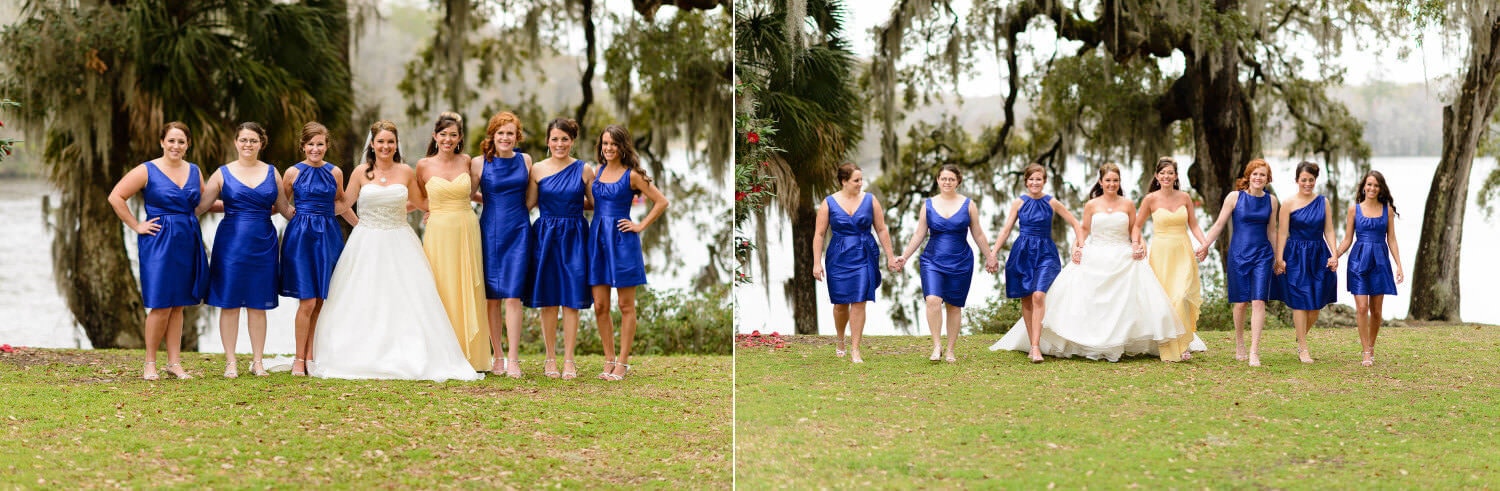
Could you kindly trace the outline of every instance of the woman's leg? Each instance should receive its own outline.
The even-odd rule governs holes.
[[[866,318],[866,302],[859,302],[848,305],[848,321],[852,336],[852,344],[850,353],[852,362],[857,363],[863,363],[860,350],[861,340]]]
[[[850,304],[835,304],[833,307],[833,315],[837,337],[836,355],[842,357],[844,353],[846,327],[849,321]]]
[[[620,325],[620,345],[613,374],[620,378],[624,377],[627,373],[630,354],[637,328],[636,293],[636,287],[618,288],[618,304],[622,317]]]
[[[541,324],[545,349],[544,375],[555,378],[559,376],[556,364],[556,351],[557,335],[556,330],[558,323],[558,307],[541,307]]]
[[[941,297],[932,295],[925,296],[925,313],[931,336],[933,347],[931,355],[929,359],[936,362],[940,359],[942,346],[941,335],[943,331],[944,307],[943,301]]]
[[[616,359],[614,339],[614,326],[611,314],[611,287],[607,285],[592,285],[592,292],[597,329],[601,339],[605,365],[598,378],[607,378],[606,374],[612,373]]]
[[[1246,348],[1244,341],[1244,333],[1243,331],[1246,303],[1241,302],[1237,303],[1232,303],[1232,316],[1234,328],[1234,334],[1236,346],[1236,360],[1244,361],[1248,359]]]
[[[576,378],[576,366],[574,360],[574,355],[576,344],[576,339],[579,326],[579,310],[563,306],[562,311],[562,316],[564,335],[564,344],[565,348],[564,357],[564,366],[562,374],[562,378],[569,379]]]
[[[157,354],[167,330],[167,325],[171,316],[172,308],[157,308],[148,310],[144,329],[146,356],[146,362],[143,372],[143,378],[154,379],[157,375]]]
[[[947,342],[947,361],[956,361],[956,342],[960,335],[961,330],[962,307],[951,305],[946,305],[946,327],[948,339]]]
[[[1249,363],[1252,366],[1260,366],[1259,351],[1261,336],[1265,321],[1266,311],[1265,300],[1254,300],[1250,302],[1251,306],[1251,337]]]
[[[267,323],[265,310],[247,308],[248,331],[252,347],[252,372],[256,375],[266,375],[263,365],[263,354],[267,331]]]
[[[237,377],[237,340],[240,308],[221,308],[218,325],[221,337],[221,342],[225,356],[225,368],[224,377]]]

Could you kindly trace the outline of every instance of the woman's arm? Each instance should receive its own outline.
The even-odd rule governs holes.
[[[1231,192],[1225,198],[1219,214],[1214,223],[1206,234],[1199,232],[1196,224],[1193,225],[1193,231],[1198,232],[1197,236],[1200,241],[1200,250],[1205,250],[1212,246],[1229,221],[1237,204],[1238,192]],[[1192,212],[1191,205],[1192,201],[1189,197],[1189,218],[1196,223],[1196,214]]]
[[[998,258],[999,249],[1002,247],[1017,219],[1018,210],[1021,202],[1019,198],[1012,201],[1006,221],[998,235],[995,241],[990,247],[992,255]]]
[[[1325,205],[1324,234],[1324,244],[1328,249],[1330,256],[1327,266],[1331,271],[1336,271],[1337,269],[1339,255],[1335,252],[1337,251],[1335,229],[1333,222],[1333,216]]]
[[[222,203],[217,201],[222,189],[222,173],[226,171],[222,165],[201,187],[200,201],[194,212],[195,215],[202,215],[209,212],[222,212]]]
[[[1350,205],[1346,219],[1346,227],[1344,237],[1339,243],[1336,254],[1334,254],[1334,259],[1336,260],[1344,255],[1352,244],[1354,237],[1354,222],[1356,209],[1359,205],[1357,202]]]
[[[136,215],[130,211],[126,202],[129,198],[142,190],[148,182],[149,172],[145,164],[140,164],[129,172],[119,180],[110,193],[107,199],[111,207],[123,223],[132,230],[141,235],[154,235],[161,227],[157,222],[160,217],[153,217],[145,221],[138,221]]]
[[[1387,215],[1388,215],[1386,236],[1389,249],[1395,269],[1395,279],[1398,284],[1404,282],[1404,275],[1400,257],[1395,228],[1396,215],[1389,210],[1389,205],[1387,205]]]
[[[828,205],[825,200],[824,204],[818,210],[815,222],[815,232],[813,240],[814,263],[813,268],[813,275],[817,281],[822,281],[824,277],[823,255],[825,246],[824,234],[828,226]]]
[[[871,197],[873,216],[873,225],[876,233],[879,240],[879,244],[888,259],[888,267],[892,269],[898,269],[905,261],[897,262],[897,258],[894,254],[890,235],[886,225],[883,210],[878,200],[873,195]]]
[[[653,182],[638,174],[631,172],[631,187],[641,190],[644,196],[652,202],[652,206],[643,220],[638,223],[628,219],[621,219],[616,223],[621,231],[638,233],[644,230],[664,213],[669,205],[669,201]]]
[[[970,220],[970,231],[973,239],[985,258],[985,270],[992,273],[998,270],[998,262],[996,257],[991,250],[986,236],[983,230],[977,205],[970,199],[967,210]]]
[[[927,234],[926,207],[924,204],[919,210],[919,218],[912,236],[909,240],[900,257],[903,265],[921,244],[925,239]]]
[[[1273,254],[1274,262],[1273,271],[1277,274],[1284,274],[1285,270],[1285,259],[1284,257],[1285,245],[1289,232],[1289,207],[1284,203],[1276,214],[1277,220],[1275,220],[1275,232],[1270,235],[1271,244],[1273,245]],[[1269,223],[1268,229],[1272,228]]]

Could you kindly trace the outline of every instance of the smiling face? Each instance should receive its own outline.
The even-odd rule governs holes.
[[[502,153],[508,153],[513,152],[518,139],[518,126],[514,123],[507,123],[497,128],[492,135],[492,143],[495,149]]]
[[[554,128],[549,130],[548,135],[547,144],[552,158],[563,160],[570,158],[571,150],[574,142],[573,138],[561,129]]]
[[[1372,201],[1377,201],[1381,190],[1381,186],[1376,177],[1372,176],[1367,176],[1365,179],[1362,187],[1364,199]]]
[[[1112,172],[1106,172],[1099,182],[1102,189],[1106,195],[1112,194],[1119,195],[1121,179],[1119,173],[1111,171]]]
[[[620,150],[618,145],[615,141],[613,136],[608,131],[601,134],[600,147],[600,152],[607,163],[619,164],[620,154]]]
[[[1249,189],[1258,191],[1263,189],[1268,181],[1269,175],[1268,167],[1262,166],[1253,169],[1248,178]]]
[[[1025,187],[1028,193],[1035,195],[1040,195],[1046,180],[1046,176],[1045,172],[1032,172],[1025,179]]]
[[[854,169],[847,180],[841,182],[842,190],[848,193],[855,193],[862,189],[863,183],[862,171]]]
[[[440,152],[446,154],[453,154],[457,145],[461,138],[457,124],[451,124],[433,134],[433,138]]]
[[[170,160],[176,161],[182,159],[189,145],[189,141],[185,132],[175,128],[167,129],[164,137],[161,141],[161,145],[165,156]]]
[[[1317,177],[1308,172],[1300,172],[1296,180],[1299,190],[1303,194],[1312,194],[1316,183]]]
[[[313,136],[301,146],[306,158],[307,163],[316,165],[324,160],[327,147],[327,137],[321,133]]]
[[[1155,178],[1161,188],[1165,189],[1172,188],[1176,182],[1177,178],[1177,171],[1175,165],[1162,166],[1155,174]]]
[[[371,147],[378,161],[392,161],[398,147],[398,142],[396,134],[388,130],[380,130],[374,137],[371,143]]]
[[[258,133],[252,130],[246,129],[239,131],[236,137],[235,144],[238,155],[241,160],[257,160],[263,143]]]
[[[947,170],[942,170],[937,179],[938,188],[943,193],[952,193],[956,191],[956,189],[960,182],[959,176],[951,171]]]

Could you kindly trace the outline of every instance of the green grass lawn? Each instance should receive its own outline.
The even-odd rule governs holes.
[[[240,355],[240,379],[222,379],[222,355],[184,354],[185,366],[199,379],[140,381],[143,351],[22,350],[0,356],[0,416],[7,428],[0,449],[0,484],[19,487],[246,488],[250,487],[423,488],[447,487],[502,488],[633,486],[722,489],[731,486],[731,356],[632,357],[635,371],[622,383],[593,380],[603,361],[598,357],[580,357],[580,379],[567,381],[542,378],[540,356],[523,358],[524,380],[491,376],[480,382],[351,381],[292,378],[286,371],[262,378],[248,375],[249,355]]]
[[[1376,367],[1361,367],[1357,336],[1353,329],[1318,329],[1311,336],[1312,365],[1298,363],[1292,330],[1266,331],[1260,369],[1233,360],[1232,332],[1199,333],[1211,350],[1188,363],[1168,364],[1153,358],[1131,358],[1116,362],[1049,358],[1038,366],[1026,362],[1024,352],[988,352],[997,335],[961,338],[958,364],[927,361],[931,345],[927,336],[867,338],[863,366],[833,356],[832,337],[793,337],[784,349],[738,348],[736,370],[737,485],[744,489],[853,487],[910,488],[1166,488],[1474,488],[1500,485],[1500,326],[1384,328],[1376,348]]]

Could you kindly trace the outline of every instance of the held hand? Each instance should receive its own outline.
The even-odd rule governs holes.
[[[1331,256],[1327,263],[1327,268],[1331,271],[1337,271],[1338,259]]]
[[[622,232],[633,233],[639,233],[644,229],[644,225],[627,219],[619,219],[616,223],[618,230]]]
[[[1281,260],[1277,260],[1274,264],[1273,270],[1275,275],[1281,275],[1285,274],[1286,270],[1286,263]]]
[[[991,256],[986,259],[985,264],[985,271],[992,274],[998,272],[999,266],[998,260],[995,256]]]
[[[286,207],[288,220],[289,219],[295,216],[296,210],[294,205],[287,205]]]
[[[1208,252],[1207,248],[1201,248],[1194,254],[1198,262],[1202,262],[1206,259]]]
[[[161,217],[154,217],[139,223],[134,228],[135,232],[140,235],[154,235],[162,228],[157,222]]]
[[[817,281],[824,281],[824,267],[821,265],[815,265],[813,269],[813,275]]]
[[[430,211],[424,211],[423,214],[421,222],[424,227],[426,225],[431,214]]]
[[[1071,262],[1074,264],[1081,264],[1081,249],[1074,248],[1071,255]]]

